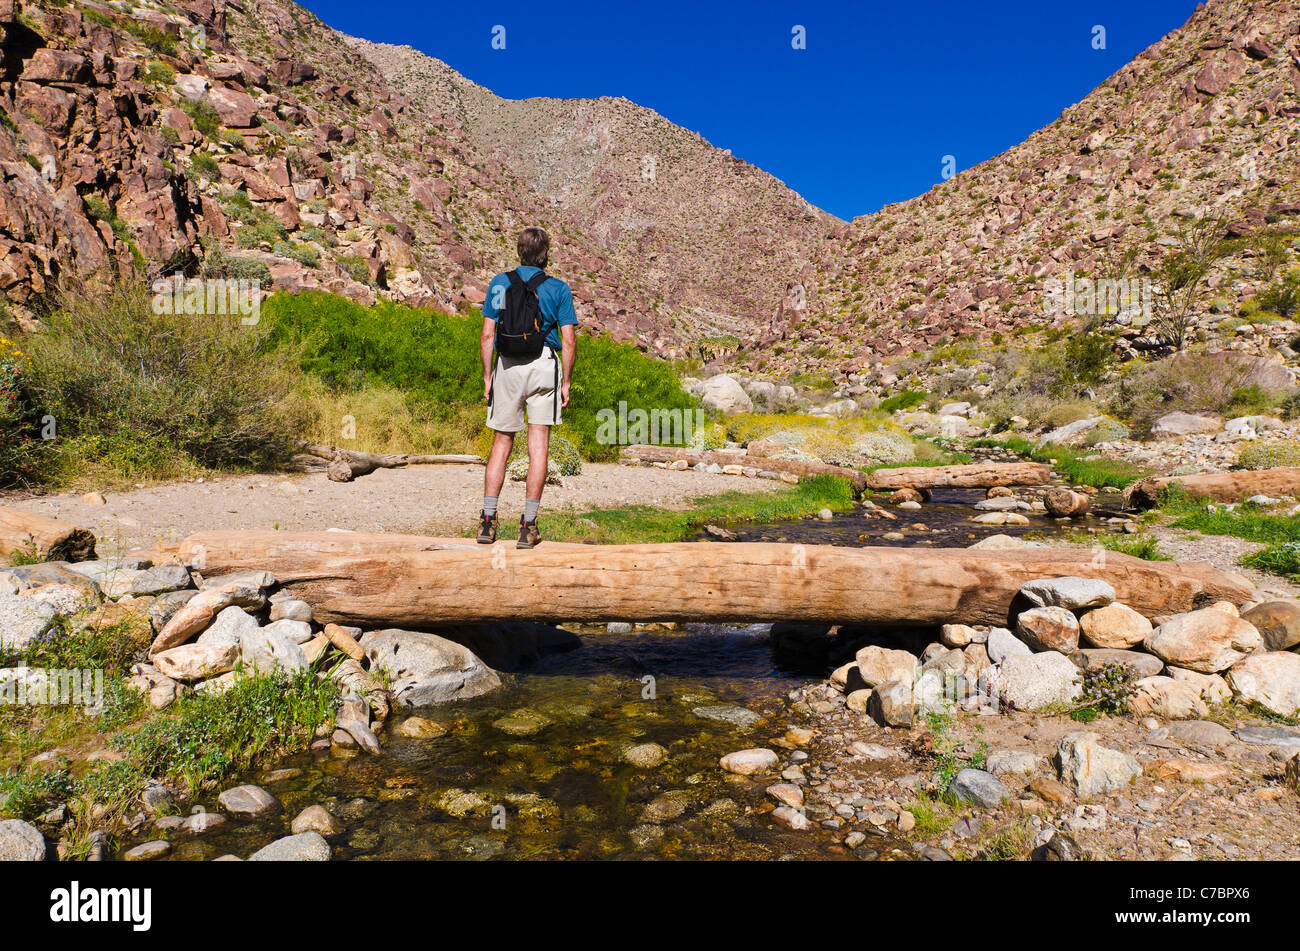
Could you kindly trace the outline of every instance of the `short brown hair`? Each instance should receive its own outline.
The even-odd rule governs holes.
[[[544,268],[548,261],[550,241],[549,235],[544,229],[537,227],[528,227],[520,234],[517,243],[518,256],[522,265]]]

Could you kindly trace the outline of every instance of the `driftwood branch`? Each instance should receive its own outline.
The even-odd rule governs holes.
[[[303,451],[309,455],[329,461],[327,476],[331,481],[349,482],[359,476],[367,474],[379,468],[398,468],[411,465],[466,464],[484,465],[484,460],[477,455],[459,454],[373,454],[307,443],[301,443]]]

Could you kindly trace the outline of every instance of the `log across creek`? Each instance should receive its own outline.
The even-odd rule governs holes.
[[[425,627],[456,623],[516,620],[571,622],[617,620],[747,622],[772,621],[916,625],[1005,623],[1014,597],[1026,580],[1071,575],[1104,579],[1113,586],[1120,601],[1149,616],[1180,612],[1223,599],[1240,605],[1253,594],[1249,582],[1206,565],[1152,562],[1108,551],[1080,549],[999,550],[877,547],[856,548],[778,543],[680,543],[601,546],[545,542],[533,550],[517,550],[511,540],[488,546],[466,539],[339,532],[217,531],[191,535],[180,544],[177,555],[207,577],[248,570],[267,570],[294,595],[312,604],[317,621],[373,627]]]
[[[624,448],[622,456],[628,460],[669,463],[681,460],[691,466],[699,464],[736,465],[804,477],[825,474],[849,479],[857,491],[872,490],[916,489],[946,487],[987,488],[996,486],[1045,485],[1050,481],[1051,466],[1034,462],[995,463],[987,462],[942,466],[914,466],[879,468],[869,472],[822,463],[752,455],[742,450],[698,450],[637,444]]]

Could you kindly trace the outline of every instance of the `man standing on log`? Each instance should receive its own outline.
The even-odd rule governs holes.
[[[533,226],[522,231],[517,242],[519,268],[496,275],[490,283],[482,309],[484,318],[480,344],[484,377],[484,392],[488,405],[487,426],[496,433],[486,467],[484,497],[477,542],[488,545],[496,541],[498,501],[515,435],[524,428],[526,410],[528,429],[528,463],[525,509],[521,517],[517,548],[533,548],[542,541],[536,520],[547,473],[550,427],[561,423],[561,410],[569,404],[571,374],[576,350],[576,317],[569,285],[545,273],[551,240],[545,230]]]

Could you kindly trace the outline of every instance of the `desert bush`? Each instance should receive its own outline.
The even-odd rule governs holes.
[[[881,401],[877,408],[880,412],[889,413],[914,408],[925,402],[926,394],[922,392],[913,390],[905,390],[900,393],[888,397]]]
[[[1300,309],[1300,267],[1292,267],[1277,283],[1262,291],[1253,299],[1261,310],[1289,319],[1293,318]]]
[[[1238,454],[1238,465],[1243,468],[1254,470],[1283,466],[1287,467],[1300,466],[1300,442],[1292,440],[1272,440],[1248,443]]]
[[[1106,416],[1101,419],[1086,436],[1083,441],[1084,445],[1090,447],[1105,442],[1111,442],[1130,439],[1130,429],[1122,422],[1112,417]]]
[[[1228,353],[1192,353],[1188,352],[1154,362],[1134,365],[1118,380],[1108,406],[1116,416],[1129,420],[1136,432],[1146,433],[1158,417],[1173,411],[1203,412],[1231,415],[1236,411],[1256,412],[1261,408],[1283,403],[1289,393],[1263,390],[1251,380],[1255,370],[1253,364]]]
[[[41,416],[33,389],[30,358],[15,342],[0,335],[0,487],[29,484],[36,480],[42,461]]]
[[[915,443],[900,427],[888,420],[870,417],[836,420],[800,414],[740,414],[727,421],[728,436],[743,446],[760,439],[770,440],[790,447],[781,457],[809,461],[819,461],[834,465],[856,467],[883,462],[910,461],[915,458]]]
[[[118,456],[133,473],[152,474],[152,470],[188,463],[217,468],[262,469],[280,466],[291,457],[302,421],[299,404],[292,398],[293,376],[271,351],[265,324],[246,326],[234,315],[155,314],[146,285],[121,283],[105,290],[67,289],[45,319],[46,330],[31,341],[33,387],[38,400],[56,422],[58,439],[52,446],[71,462]]]
[[[696,430],[692,438],[692,448],[698,450],[715,450],[725,447],[727,440],[727,427],[719,422]]]
[[[550,439],[547,463],[547,483],[558,483],[562,477],[580,475],[582,470],[582,458],[577,448],[571,441],[553,433]],[[525,481],[527,474],[529,461],[527,452],[526,439],[519,437],[515,441],[512,451],[507,463],[507,474],[513,481]]]

